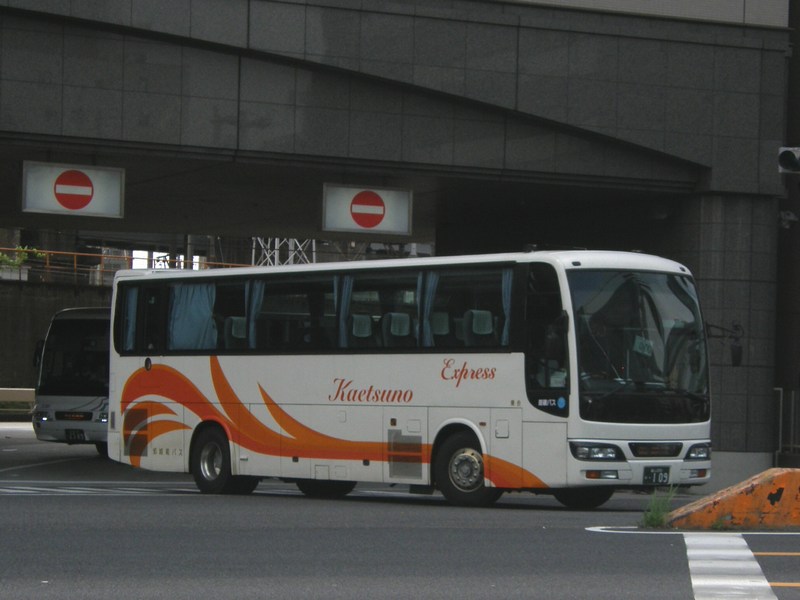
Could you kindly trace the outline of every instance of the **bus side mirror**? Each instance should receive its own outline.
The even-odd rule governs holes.
[[[744,334],[744,330],[738,322],[734,321],[729,329],[721,326],[706,323],[706,330],[707,338],[711,339],[716,338],[727,338],[729,341],[731,356],[731,366],[736,367],[741,366],[742,362],[743,350],[741,340]]]
[[[33,358],[33,366],[38,368],[41,363],[42,358],[42,354],[44,346],[44,340],[37,340]]]

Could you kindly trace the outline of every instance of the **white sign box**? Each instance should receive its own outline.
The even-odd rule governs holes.
[[[401,235],[410,235],[412,219],[412,192],[408,190],[355,187],[350,187],[333,184],[324,184],[323,195],[323,230],[332,231],[367,233],[379,233]]]
[[[23,189],[22,212],[46,213],[97,217],[122,218],[124,202],[124,170],[117,168],[80,166],[26,161],[23,164]]]

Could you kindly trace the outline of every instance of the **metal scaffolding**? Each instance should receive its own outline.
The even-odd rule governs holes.
[[[273,266],[291,264],[308,264],[317,262],[316,249],[316,240],[301,240],[293,238],[273,238],[253,237],[251,263],[256,266]]]

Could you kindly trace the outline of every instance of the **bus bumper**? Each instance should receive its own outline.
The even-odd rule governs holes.
[[[55,416],[45,411],[38,411],[34,410],[32,422],[34,432],[38,440],[74,444],[94,444],[107,441],[107,418],[104,413],[99,413],[90,420],[57,420]]]
[[[629,488],[703,485],[711,479],[710,441],[692,441],[653,443],[640,444],[643,449],[646,445],[647,450],[636,450],[648,454],[658,454],[660,448],[667,448],[671,446],[681,446],[677,456],[635,456],[631,450],[635,445],[620,441],[571,441],[568,457],[568,486],[608,485]],[[603,449],[595,453],[585,451],[593,446]]]

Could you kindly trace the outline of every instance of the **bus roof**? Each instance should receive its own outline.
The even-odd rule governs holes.
[[[143,269],[118,271],[114,279],[143,278],[225,277],[248,276],[279,273],[348,271],[370,269],[387,269],[438,266],[502,263],[522,263],[543,262],[560,266],[566,270],[581,269],[615,268],[648,271],[660,271],[690,274],[688,268],[672,260],[652,255],[635,252],[611,251],[569,250],[565,251],[540,251],[471,255],[413,258],[381,259],[344,262],[330,262],[295,265],[242,267],[209,270]]]
[[[85,320],[87,319],[110,320],[110,307],[74,307],[60,310],[53,316],[53,320]]]

